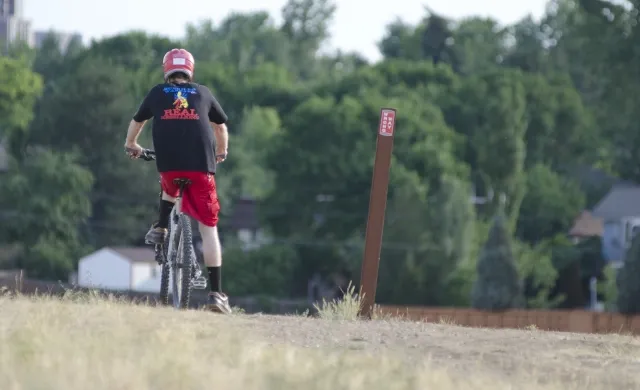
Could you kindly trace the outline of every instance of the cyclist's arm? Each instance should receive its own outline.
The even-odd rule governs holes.
[[[129,125],[127,133],[126,142],[129,146],[130,145],[137,143],[138,138],[144,125],[146,122],[146,120],[142,121],[143,122],[138,122],[134,119],[132,119]]]
[[[228,149],[228,132],[226,124],[218,124],[211,122],[213,129],[216,142],[216,148],[226,154]]]
[[[208,116],[215,136],[217,153],[220,152],[226,154],[228,149],[228,130],[226,124],[228,117],[215,97],[209,91],[211,102],[211,104]]]
[[[126,140],[126,144],[133,144],[137,143],[138,138],[144,125],[147,121],[153,117],[153,113],[151,107],[151,102],[155,88],[155,86],[145,97],[133,117],[128,127],[127,135]]]

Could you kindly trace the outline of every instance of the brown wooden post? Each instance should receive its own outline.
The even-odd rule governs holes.
[[[365,237],[365,243],[361,274],[361,294],[363,294],[363,305],[361,314],[366,317],[371,317],[376,293],[380,256],[386,206],[388,186],[396,118],[396,110],[391,108],[383,108],[381,112],[377,138],[368,216]]]

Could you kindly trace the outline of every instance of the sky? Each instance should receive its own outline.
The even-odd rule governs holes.
[[[267,10],[276,21],[280,21],[280,10],[287,0],[107,0],[24,0],[24,17],[31,21],[34,29],[81,33],[87,43],[93,38],[101,38],[131,30],[143,30],[175,38],[183,37],[186,24],[208,19],[218,22],[230,13]],[[398,18],[412,24],[417,23],[425,14],[423,5],[427,4],[436,12],[454,19],[472,16],[492,17],[504,25],[512,23],[530,14],[537,20],[542,14],[548,0],[353,0],[334,0],[338,6],[331,28],[332,36],[328,49],[338,48],[344,51],[356,51],[373,61],[381,58],[376,45],[384,34],[386,25]],[[175,11],[178,7],[187,11],[183,13]]]

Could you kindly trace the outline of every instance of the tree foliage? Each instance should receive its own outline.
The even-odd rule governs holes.
[[[487,240],[480,255],[477,265],[477,278],[473,287],[471,303],[473,308],[487,310],[502,310],[520,308],[524,306],[523,286],[514,255],[513,245],[507,222],[503,215],[499,214],[495,218]]]
[[[209,20],[187,26],[185,38],[180,40],[134,31],[94,41],[86,48],[76,41],[63,48],[54,33],[47,37],[37,51],[17,44],[0,61],[0,140],[10,154],[10,168],[1,181],[2,215],[43,214],[38,223],[19,217],[3,227],[2,244],[23,246],[18,262],[31,273],[48,278],[63,278],[81,253],[108,245],[141,245],[143,233],[156,216],[158,184],[154,165],[129,161],[121,151],[127,124],[144,94],[162,79],[161,56],[174,47],[186,47],[197,57],[196,81],[210,87],[230,117],[230,156],[219,169],[217,180],[222,209],[221,226],[229,259],[244,265],[229,272],[230,288],[241,294],[262,290],[281,295],[304,295],[307,278],[345,268],[359,275],[380,107],[393,107],[398,110],[383,244],[378,302],[444,305],[470,305],[487,308],[530,307],[581,306],[586,298],[585,278],[601,274],[602,260],[598,250],[571,243],[565,236],[579,213],[597,202],[615,180],[640,181],[638,114],[634,100],[639,81],[637,5],[620,6],[605,1],[551,0],[540,22],[528,17],[506,27],[485,16],[453,21],[428,8],[417,25],[392,20],[378,45],[383,58],[372,64],[358,53],[328,52],[326,46],[336,6],[331,0],[288,0],[278,20],[264,11],[230,14],[217,23]],[[247,253],[233,245],[236,226],[234,207],[239,198],[255,200],[261,234],[270,245]],[[239,280],[243,266],[262,261],[253,279]],[[143,130],[142,143],[150,147],[149,129]]]
[[[93,176],[89,170],[79,165],[77,155],[38,148],[28,150],[22,162],[14,161],[6,177],[0,183],[0,209],[5,210],[3,218],[10,222],[2,225],[3,236],[11,242],[19,242],[23,250],[21,255],[17,260],[17,265],[28,269],[30,275],[37,277],[66,279],[68,273],[74,270],[78,256],[82,255],[85,249],[81,243],[83,225],[91,213],[91,202],[86,195],[93,184]]]
[[[627,253],[625,260],[625,265],[623,270],[618,273],[617,290],[618,290],[617,303],[617,309],[621,312],[627,314],[636,314],[640,313],[640,236],[636,235],[632,241],[631,247]]]

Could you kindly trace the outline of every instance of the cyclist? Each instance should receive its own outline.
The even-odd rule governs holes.
[[[198,221],[202,242],[203,255],[210,279],[209,308],[216,312],[231,313],[227,295],[222,292],[221,283],[222,257],[217,225],[220,207],[217,196],[215,178],[216,164],[226,160],[228,144],[227,116],[218,102],[207,87],[193,82],[194,66],[194,56],[184,49],[172,49],[163,57],[164,83],[154,86],[143,100],[129,125],[125,146],[130,158],[138,158],[143,148],[136,142],[145,122],[153,117],[152,136],[162,191],[158,221],[153,223],[144,240],[149,244],[162,244],[168,231],[169,218],[179,189],[172,181],[176,178],[188,178],[192,183],[184,189],[182,204],[183,212]]]

